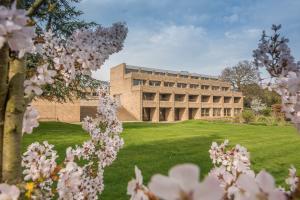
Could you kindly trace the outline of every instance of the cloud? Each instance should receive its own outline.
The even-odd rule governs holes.
[[[119,21],[126,21],[129,28],[129,33],[125,43],[124,49],[120,52],[111,56],[109,60],[105,63],[103,69],[93,74],[98,79],[109,80],[109,68],[120,63],[124,62],[135,65],[161,68],[175,70],[185,70],[207,74],[218,75],[224,67],[231,66],[244,59],[252,60],[252,50],[256,48],[262,30],[269,30],[270,26],[274,23],[283,25],[282,34],[290,39],[290,44],[293,54],[298,61],[300,57],[300,41],[298,35],[300,31],[300,12],[297,11],[300,5],[300,1],[288,0],[284,1],[278,0],[266,0],[262,1],[256,0],[234,1],[235,0],[223,1],[199,0],[177,0],[179,1],[168,0],[84,0],[79,7],[84,12],[83,19],[95,21],[100,24],[109,25],[114,22]]]
[[[225,22],[233,23],[239,21],[239,15],[237,14],[233,14],[229,16],[226,16],[223,18]]]

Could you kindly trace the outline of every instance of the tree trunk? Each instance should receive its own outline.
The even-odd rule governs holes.
[[[5,109],[6,105],[7,94],[8,84],[8,80],[9,54],[9,50],[7,45],[4,45],[0,51],[0,172],[2,172],[2,162],[3,142],[4,122]],[[2,173],[0,173],[0,182],[2,182]]]
[[[7,101],[6,105],[4,126],[3,139],[3,162],[2,177],[3,181],[10,183],[17,183],[22,180],[21,171],[21,149],[22,129],[23,117],[25,109],[24,92],[24,87],[25,71],[24,60],[15,58],[9,62],[9,88]]]

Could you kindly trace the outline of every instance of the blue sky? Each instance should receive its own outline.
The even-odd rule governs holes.
[[[175,70],[182,70],[212,75],[218,75],[224,67],[235,65],[239,60],[252,60],[252,50],[256,48],[262,30],[269,30],[272,24],[282,24],[283,28],[281,33],[290,39],[290,46],[295,59],[300,61],[300,0],[83,0],[78,7],[84,12],[82,18],[88,21],[93,21],[108,26],[117,21],[124,21],[128,24],[129,32],[125,44],[124,49],[120,52],[111,56],[100,71],[94,73],[94,77],[104,80],[109,80],[109,68],[123,62],[134,65],[164,69]]]

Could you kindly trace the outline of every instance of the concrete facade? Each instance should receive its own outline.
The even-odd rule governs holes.
[[[175,121],[193,119],[214,119],[219,118],[232,117],[240,113],[243,108],[243,96],[241,92],[232,91],[230,88],[230,83],[221,81],[216,77],[186,72],[179,72],[133,66],[127,65],[124,63],[110,69],[110,94],[116,98],[120,103],[119,116],[121,121],[151,121],[155,122],[164,121]]]

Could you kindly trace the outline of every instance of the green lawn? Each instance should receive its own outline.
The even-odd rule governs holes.
[[[122,135],[125,141],[125,147],[118,153],[118,158],[113,165],[106,169],[105,174],[105,189],[102,195],[102,200],[108,200],[127,199],[126,192],[127,183],[134,175],[134,165],[136,165],[142,170],[146,183],[152,175],[158,173],[167,173],[168,169],[176,164],[188,162],[198,164],[201,168],[202,176],[208,173],[211,166],[208,151],[213,140],[220,142],[227,138],[233,146],[238,143],[247,147],[251,154],[251,161],[255,170],[256,171],[263,168],[271,172],[276,178],[278,183],[284,183],[282,177],[286,177],[288,168],[292,163],[300,171],[300,136],[292,126],[266,126],[234,124],[219,122],[189,121],[179,123],[169,124],[127,123],[124,124],[124,131]],[[79,144],[88,138],[87,134],[82,130],[80,125],[74,125],[62,123],[48,122],[46,123],[41,123],[40,127],[35,130],[33,134],[24,136],[23,144],[24,148],[34,141],[41,141],[48,140],[50,143],[55,144],[60,156],[60,161],[64,156],[66,146]]]

